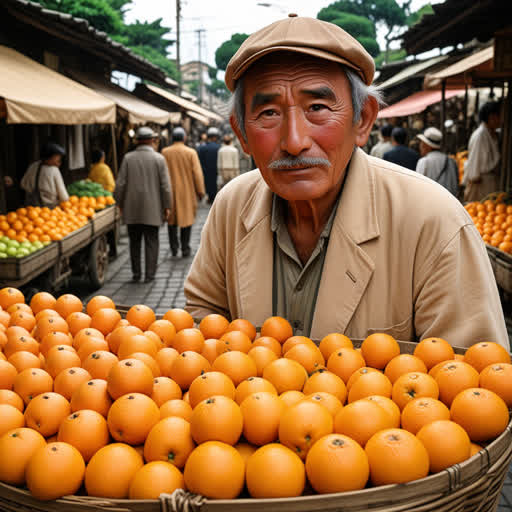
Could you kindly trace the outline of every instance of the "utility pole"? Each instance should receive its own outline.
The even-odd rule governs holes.
[[[182,88],[182,81],[180,63],[180,22],[181,4],[181,0],[176,0],[176,32],[177,36],[176,41],[176,65],[178,73],[178,92],[181,96]]]
[[[198,59],[199,81],[199,85],[198,96],[199,104],[203,103],[202,102],[203,79],[202,61],[201,60],[202,33],[205,32],[205,29],[198,29],[194,31],[197,33],[198,41]]]

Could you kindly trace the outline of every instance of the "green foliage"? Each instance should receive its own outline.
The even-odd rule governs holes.
[[[149,61],[160,68],[168,75],[175,80],[178,80],[179,76],[176,66],[175,62],[169,59],[161,53],[150,46],[130,46],[131,50],[135,53],[145,58]]]
[[[224,100],[228,100],[231,94],[227,88],[224,81],[215,78],[211,81],[213,82],[207,86],[208,91],[214,95]]]
[[[376,39],[376,33],[375,24],[367,18],[358,15],[347,13],[338,13],[338,17],[332,20],[332,23],[339,26],[355,37],[366,37]]]
[[[218,69],[225,70],[229,61],[239,48],[244,41],[249,37],[248,34],[236,33],[231,36],[231,39],[222,43],[216,51],[215,55],[215,59]]]
[[[140,46],[148,46],[152,48],[163,55],[166,55],[168,47],[172,45],[175,42],[164,38],[167,33],[169,33],[170,29],[161,25],[162,18],[159,18],[152,22],[141,22],[137,20],[135,23],[124,26],[121,34],[127,38],[129,46],[139,47]]]
[[[218,69],[211,66],[208,66],[208,71],[209,77],[211,80],[215,80],[217,76],[218,70]]]
[[[374,58],[375,62],[376,68],[379,68],[386,62],[388,63],[402,60],[406,58],[407,54],[406,50],[402,49],[398,49],[394,50],[390,50],[386,61],[386,52],[382,52]]]
[[[339,0],[320,10],[316,18],[326,21],[331,21],[336,17],[335,12],[341,12],[353,14],[367,18],[376,23],[382,22],[387,26],[404,25],[406,16],[404,11],[395,0]]]
[[[376,57],[380,52],[380,48],[378,43],[375,38],[367,37],[355,37],[358,41],[366,50],[372,57]]]
[[[195,96],[198,96],[199,90],[199,80],[194,80],[192,81],[186,83],[186,84],[188,88],[189,92]]]
[[[425,4],[425,5],[416,11],[410,14],[407,18],[406,22],[408,26],[411,26],[419,22],[423,16],[423,15],[428,14],[433,14],[434,12],[433,8],[432,8],[431,4]]]
[[[120,13],[124,20],[124,16],[125,14],[129,9],[129,7],[132,2],[132,0],[107,0],[113,9]]]

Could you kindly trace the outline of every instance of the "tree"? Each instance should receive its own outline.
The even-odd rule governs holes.
[[[225,70],[230,59],[234,55],[241,45],[249,36],[248,34],[236,33],[232,35],[230,40],[226,41],[219,46],[215,53],[215,59],[217,67],[222,70]]]
[[[207,85],[207,88],[210,93],[226,101],[230,98],[230,93],[226,86],[224,81],[223,81],[216,78],[212,80],[211,84]]]
[[[409,14],[407,18],[406,22],[409,27],[419,22],[423,16],[423,15],[428,14],[433,14],[434,12],[433,8],[432,8],[431,4],[425,4],[425,5],[416,11]]]

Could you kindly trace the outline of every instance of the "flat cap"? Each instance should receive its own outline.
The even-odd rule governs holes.
[[[146,126],[142,126],[137,129],[136,134],[136,140],[140,141],[141,140],[147,140],[152,139],[157,137],[157,135],[151,128]]]
[[[186,134],[185,130],[182,127],[178,126],[173,129],[172,134],[173,137],[180,136],[185,136]]]
[[[374,60],[357,40],[338,26],[328,22],[306,17],[300,17],[291,14],[288,18],[272,23],[249,36],[240,47],[228,64],[225,75],[225,81],[229,90],[234,91],[236,82],[253,63],[262,57],[272,52],[281,51],[288,51],[301,53],[343,64],[355,70],[367,86],[372,83],[375,70]]]

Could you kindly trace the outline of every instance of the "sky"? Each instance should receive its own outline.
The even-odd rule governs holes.
[[[198,60],[199,54],[198,36],[195,30],[202,29],[201,60],[215,67],[215,51],[222,43],[230,38],[236,32],[249,34],[273,22],[286,17],[288,13],[296,13],[301,16],[315,17],[320,9],[330,4],[334,0],[279,0],[275,2],[268,0],[181,0],[181,44],[180,55],[182,64],[194,60]],[[174,39],[176,35],[176,0],[132,0],[131,7],[126,16],[126,22],[131,23],[136,20],[143,21],[152,21],[158,18],[163,18],[163,25],[172,28],[170,38]],[[415,10],[426,4],[428,0],[413,0],[412,9]],[[170,57],[175,58],[175,48],[171,47]],[[383,39],[378,34],[378,38],[382,48]],[[430,3],[439,3],[439,0],[435,0]],[[260,2],[268,6],[258,5]]]

